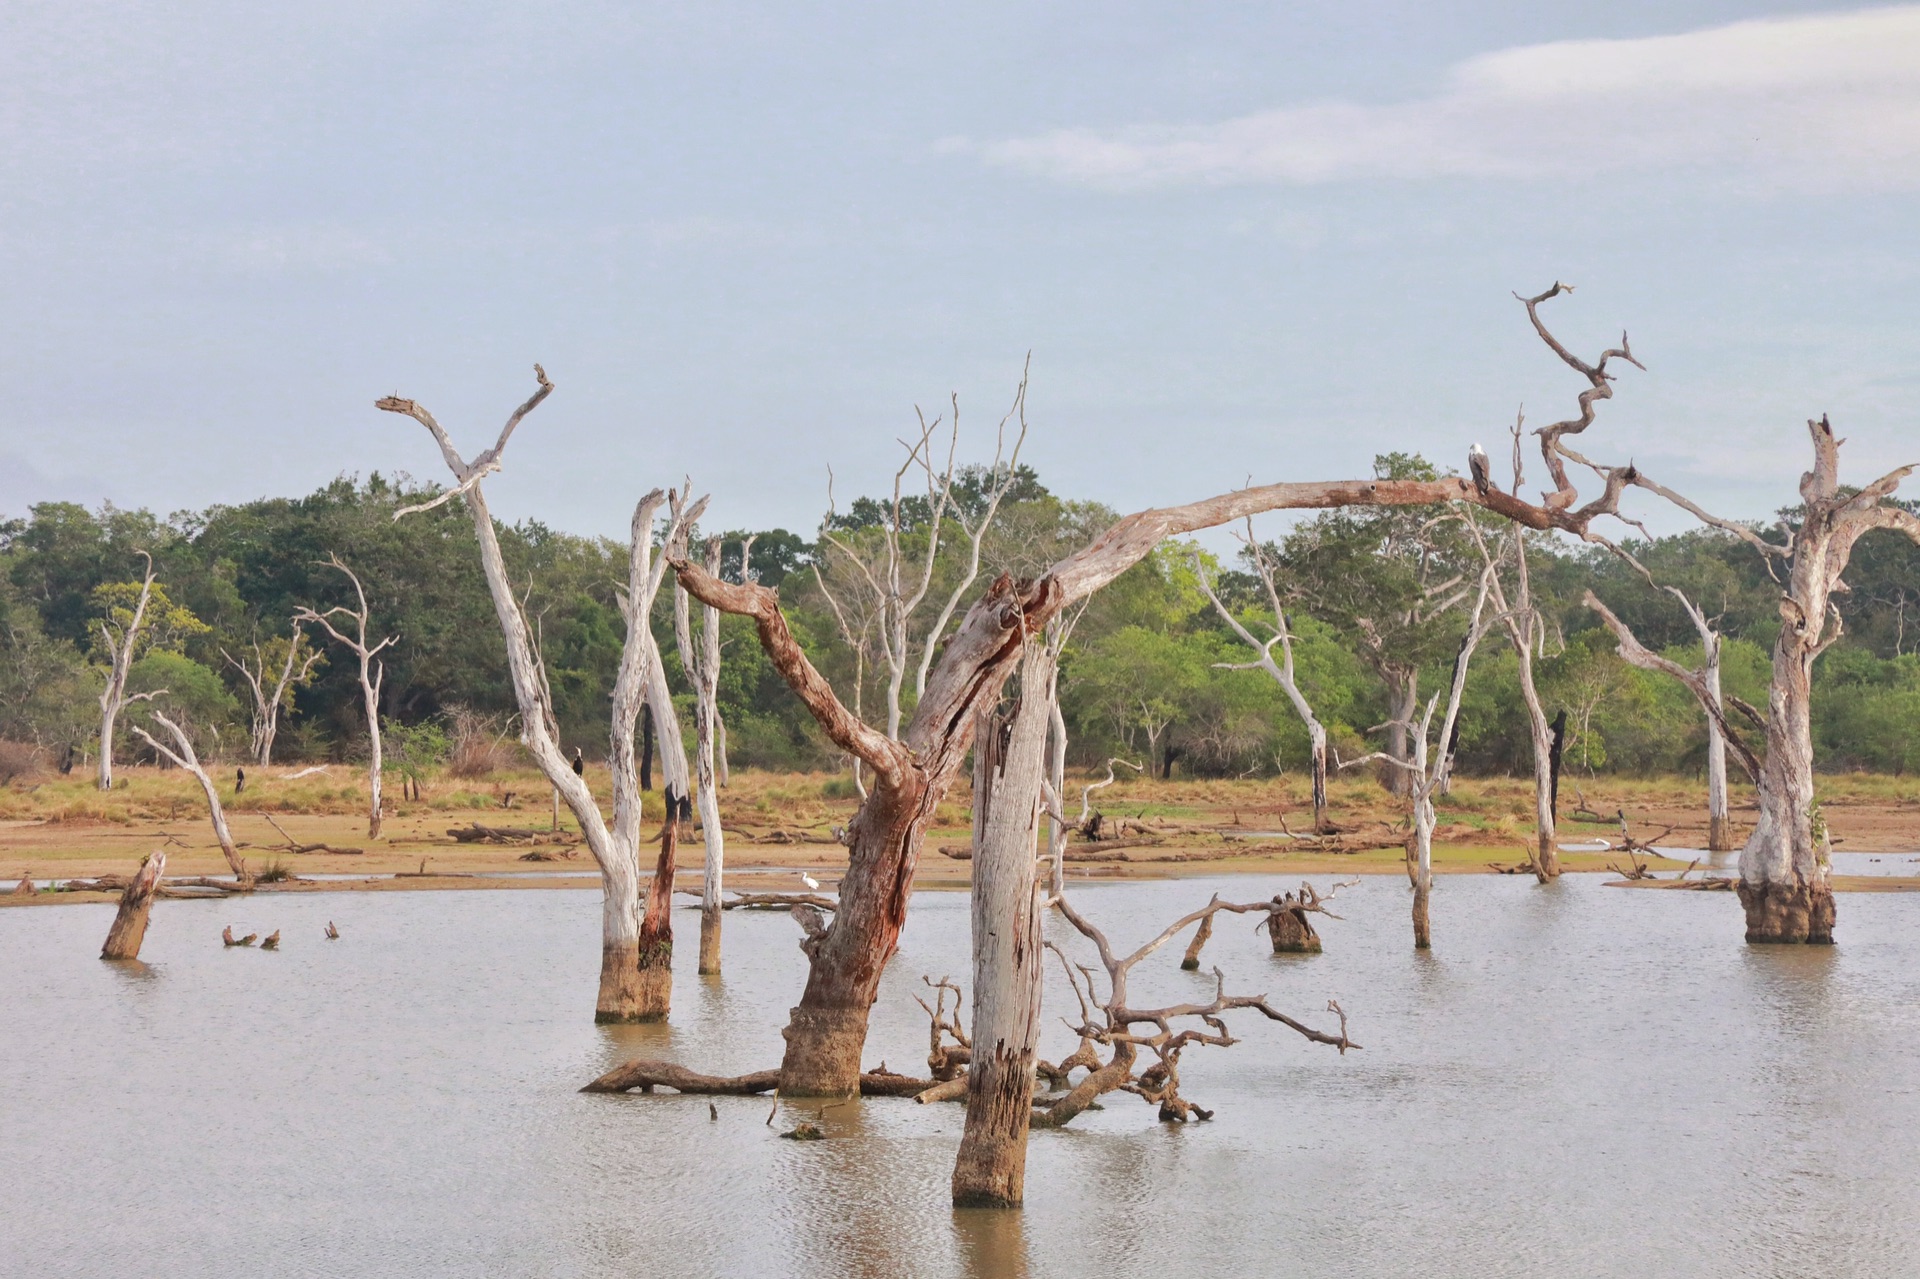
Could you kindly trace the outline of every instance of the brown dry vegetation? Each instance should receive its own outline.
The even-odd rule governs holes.
[[[385,837],[365,839],[366,778],[348,766],[293,779],[294,767],[250,774],[246,791],[232,796],[230,773],[222,778],[223,799],[243,854],[258,867],[277,857],[297,874],[387,875],[426,870],[430,877],[376,883],[378,888],[594,887],[593,878],[551,874],[594,870],[569,816],[562,814],[563,840],[537,846],[555,861],[523,862],[527,847],[457,844],[446,830],[470,824],[546,828],[551,816],[547,784],[532,770],[498,773],[482,782],[440,775],[427,779],[420,801],[392,799]],[[1096,806],[1135,840],[1118,861],[1070,864],[1069,874],[1096,878],[1235,873],[1287,874],[1399,873],[1403,854],[1387,827],[1401,819],[1394,801],[1371,778],[1339,778],[1330,785],[1331,814],[1342,826],[1377,831],[1381,846],[1343,854],[1300,852],[1266,833],[1306,828],[1311,815],[1304,777],[1261,780],[1123,780],[1095,794]],[[178,770],[122,769],[123,783],[104,795],[87,779],[42,776],[0,788],[0,881],[26,875],[46,879],[129,872],[154,847],[167,846],[171,876],[225,873],[196,785]],[[844,775],[737,772],[721,799],[730,841],[730,888],[794,888],[800,868],[831,874],[846,858],[831,832],[852,817],[858,798]],[[1463,779],[1437,804],[1436,871],[1475,872],[1524,859],[1530,828],[1531,792],[1527,779]],[[1571,780],[1563,791],[1561,840],[1568,845],[1618,835],[1617,826],[1572,817],[1579,803],[1609,817],[1623,808],[1639,838],[1673,827],[1665,846],[1699,846],[1705,839],[1704,787],[1690,778]],[[1920,847],[1920,779],[1838,774],[1821,779],[1822,810],[1842,851],[1910,852]],[[923,888],[960,887],[967,882],[968,862],[940,855],[969,842],[969,797],[963,784],[943,803],[915,879]],[[269,814],[297,841],[364,848],[363,855],[289,854]],[[703,851],[697,837],[681,845],[682,887],[695,886]],[[1615,854],[1569,852],[1562,862],[1569,871],[1602,871]],[[1736,828],[1750,816],[1751,791],[1735,792]],[[599,794],[608,791],[605,771],[589,767],[587,778]],[[1068,812],[1078,813],[1079,782],[1069,779]],[[658,794],[647,796],[649,821],[660,819]],[[41,893],[36,900],[78,900],[82,895]],[[1655,869],[1676,869],[1684,863],[1655,860]]]

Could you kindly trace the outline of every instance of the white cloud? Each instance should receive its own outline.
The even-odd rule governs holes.
[[[1327,100],[1284,107],[1211,124],[1067,130],[969,147],[993,163],[1067,180],[1103,185],[1261,182],[1310,183],[1372,178],[1557,176],[1616,169],[1703,170],[1776,186],[1829,183],[1856,189],[1920,187],[1920,5],[1832,15],[1751,21],[1672,36],[1568,41],[1514,48],[1474,57],[1451,68],[1439,93],[1386,106]]]

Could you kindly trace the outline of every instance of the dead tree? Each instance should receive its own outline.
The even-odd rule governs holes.
[[[1510,523],[1506,545],[1495,551],[1469,509],[1464,507],[1466,524],[1485,567],[1490,573],[1491,598],[1516,657],[1518,681],[1527,713],[1534,778],[1537,835],[1531,863],[1538,882],[1547,883],[1559,876],[1556,803],[1557,737],[1536,687],[1534,660],[1545,655],[1546,623],[1533,601],[1524,527]],[[1514,490],[1519,491],[1524,479],[1521,434],[1524,418],[1518,414],[1512,430]],[[1514,586],[1511,601],[1502,582],[1501,563],[1510,556]]]
[[[157,710],[151,712],[154,721],[167,730],[175,745],[170,747],[157,740],[143,728],[136,725],[131,730],[159,754],[193,776],[201,786],[208,805],[211,824],[224,857],[242,888],[251,886],[253,879],[234,842],[214,783],[199,761],[190,737],[181,727]]]
[[[1440,692],[1431,696],[1418,723],[1409,726],[1414,756],[1409,761],[1398,761],[1386,752],[1376,752],[1341,764],[1347,768],[1377,759],[1408,774],[1412,825],[1407,842],[1407,869],[1413,892],[1412,922],[1416,949],[1431,947],[1430,900],[1432,885],[1432,837],[1436,822],[1433,798],[1445,778],[1471,656],[1493,619],[1485,614],[1495,572],[1490,564],[1482,573],[1468,625],[1455,656],[1445,712],[1436,738],[1433,734],[1433,720],[1439,706]]]
[[[376,643],[369,643],[370,609],[360,579],[337,555],[331,554],[324,564],[343,572],[353,585],[358,607],[337,606],[322,613],[308,607],[299,608],[294,617],[295,623],[310,622],[320,625],[334,641],[346,647],[356,656],[369,737],[369,838],[379,838],[383,812],[382,783],[382,737],[380,723],[380,697],[384,676],[384,662],[377,660],[380,653],[397,642],[397,636],[390,635]],[[336,616],[352,620],[353,634],[343,634],[331,621]]]
[[[1255,537],[1250,519],[1243,539],[1247,555],[1265,589],[1274,618],[1272,639],[1258,640],[1245,625],[1226,608],[1214,590],[1197,555],[1194,560],[1196,579],[1214,608],[1235,634],[1259,654],[1251,663],[1218,663],[1221,668],[1240,670],[1261,669],[1271,676],[1284,692],[1308,732],[1311,755],[1311,790],[1315,834],[1330,833],[1327,811],[1327,735],[1296,679],[1292,636],[1276,584],[1274,567]],[[1277,664],[1272,656],[1274,645],[1280,645],[1281,659]]]
[[[1721,685],[1722,634],[1700,606],[1677,587],[1657,583],[1645,565],[1619,545],[1608,547],[1651,585],[1678,600],[1703,644],[1703,662],[1695,671],[1645,649],[1622,622],[1588,593],[1588,606],[1597,610],[1617,638],[1619,654],[1633,666],[1677,677],[1701,703],[1707,726],[1707,764],[1710,852],[1731,850],[1730,809],[1727,782],[1727,740],[1725,730],[1727,704]],[[1750,781],[1755,780],[1752,768],[1747,769]]]
[[[1093,969],[1071,963],[1063,950],[1048,942],[1059,958],[1081,1009],[1076,1053],[1057,1065],[1039,1063],[1039,1076],[1067,1089],[1062,1095],[1034,1102],[1031,1125],[1060,1128],[1106,1093],[1125,1090],[1157,1106],[1159,1119],[1168,1122],[1210,1119],[1214,1112],[1185,1099],[1180,1093],[1179,1062],[1184,1049],[1196,1044],[1226,1047],[1236,1042],[1223,1018],[1230,1011],[1249,1008],[1309,1039],[1344,1051],[1362,1047],[1348,1038],[1345,1014],[1332,999],[1327,1005],[1341,1020],[1337,1035],[1320,1031],[1274,1009],[1264,994],[1227,996],[1221,971],[1214,969],[1215,989],[1212,1000],[1152,1008],[1134,1008],[1128,1004],[1128,979],[1134,967],[1188,927],[1206,923],[1222,911],[1266,910],[1265,902],[1244,906],[1223,902],[1216,896],[1208,905],[1181,918],[1132,953],[1117,957],[1104,932],[1081,916],[1065,896],[1054,903],[1070,924],[1095,946],[1109,989],[1104,1001],[1097,996]],[[1071,1071],[1084,1067],[1088,1073],[1074,1084]],[[1099,1048],[1109,1049],[1108,1060],[1099,1061]],[[1175,1022],[1199,1022],[1176,1031]],[[1142,1069],[1142,1049],[1151,1057]]]
[[[1771,571],[1785,570],[1779,609],[1782,623],[1774,648],[1762,753],[1747,747],[1722,710],[1716,720],[1730,747],[1757,782],[1758,818],[1741,854],[1739,893],[1745,911],[1748,942],[1831,943],[1835,914],[1828,859],[1830,844],[1814,791],[1811,728],[1811,680],[1813,663],[1842,634],[1842,621],[1830,597],[1845,588],[1842,579],[1856,541],[1876,528],[1897,531],[1920,544],[1920,517],[1886,501],[1915,467],[1904,465],[1856,491],[1842,490],[1839,480],[1839,441],[1825,416],[1808,424],[1814,455],[1814,467],[1800,478],[1803,506],[1783,542],[1772,541],[1750,528],[1709,515],[1685,499],[1641,478],[1636,480],[1706,521],[1747,541],[1766,558]],[[1705,679],[1673,664],[1668,672],[1689,686],[1710,718],[1716,711]],[[1623,651],[1646,652],[1589,592],[1587,603],[1607,621]]]
[[[109,662],[107,681],[98,701],[101,709],[100,746],[98,764],[98,789],[111,791],[114,734],[117,717],[129,702],[150,699],[167,690],[157,690],[139,694],[127,694],[126,685],[138,640],[152,596],[155,579],[151,554],[141,550],[146,566],[137,601],[127,621],[121,624],[110,615],[99,620],[98,625]]]
[[[777,593],[761,586],[728,584],[681,555],[672,568],[693,597],[727,612],[751,617],[770,660],[837,746],[868,764],[876,783],[847,830],[849,869],[840,887],[841,907],[832,923],[802,943],[810,962],[807,986],[789,1022],[780,1089],[786,1095],[851,1095],[855,1085],[867,1018],[885,962],[892,952],[910,899],[912,871],[935,810],[967,756],[980,706],[991,704],[1021,658],[1026,638],[1121,574],[1165,539],[1274,509],[1316,509],[1352,505],[1419,505],[1468,500],[1539,527],[1559,527],[1577,518],[1530,505],[1496,489],[1483,494],[1466,481],[1451,477],[1437,480],[1375,480],[1280,484],[1245,489],[1184,506],[1150,510],[1124,518],[1083,549],[1057,563],[1037,581],[998,577],[968,611],[930,673],[925,692],[898,740],[862,721],[843,704],[801,649],[781,612]]]
[[[699,646],[692,636],[687,593],[676,582],[674,590],[675,633],[680,660],[695,693],[695,793],[703,834],[705,856],[698,972],[713,975],[721,971],[722,912],[721,907],[725,854],[724,835],[716,787],[717,695],[720,657],[719,610],[704,606]],[[717,576],[720,570],[722,538],[709,537],[706,547],[706,569]]]
[[[252,699],[251,745],[254,762],[262,768],[269,766],[280,712],[291,704],[292,690],[308,683],[315,666],[323,660],[324,654],[318,647],[307,650],[305,633],[297,620],[292,625],[290,639],[270,641],[264,648],[256,636],[252,646],[252,661],[235,657],[223,647],[221,652],[226,661],[241,673],[248,686]],[[275,658],[279,659],[278,677],[272,674]]]
[[[604,1022],[656,1021],[668,1015],[671,995],[671,896],[678,820],[672,804],[663,825],[653,878],[642,912],[639,890],[641,794],[634,756],[636,726],[643,702],[653,706],[663,748],[670,739],[671,700],[664,715],[651,691],[665,682],[648,620],[668,561],[652,558],[653,519],[666,498],[658,489],[641,498],[632,518],[627,585],[620,599],[627,631],[613,693],[608,761],[613,791],[613,821],[610,829],[583,777],[575,774],[552,729],[551,693],[523,609],[508,578],[496,531],[481,488],[482,479],[501,468],[501,456],[515,428],[553,389],[543,370],[535,366],[539,389],[509,417],[494,446],[467,463],[429,411],[412,401],[391,397],[377,401],[376,408],[413,417],[429,430],[456,482],[430,502],[396,512],[395,519],[461,497],[472,516],[483,568],[506,643],[509,670],[520,714],[521,741],[573,813],[603,879],[603,950],[596,1020]],[[704,498],[687,505],[666,532],[669,549],[706,507]],[[671,780],[673,750],[666,750],[666,763]]]
[[[101,958],[109,960],[137,960],[148,924],[153,900],[160,884],[166,861],[166,852],[163,848],[147,855],[136,874],[127,884],[120,898],[117,911],[101,953]]]
[[[1022,645],[1019,699],[1007,711],[981,710],[975,735],[971,915],[974,1003],[966,1121],[952,1177],[952,1196],[956,1206],[1018,1204],[1023,1196],[1025,1155],[1038,1036],[1043,962],[1042,893],[1036,859],[1047,744],[1052,728],[1057,651],[1037,636]]]
[[[1017,479],[1019,455],[1028,430],[1024,412],[1027,379],[1024,371],[1012,407],[1000,423],[983,507],[971,516],[954,499],[959,418],[957,396],[952,400],[949,417],[928,422],[922,415],[918,437],[907,446],[908,456],[894,475],[891,499],[878,526],[879,546],[864,546],[837,530],[830,482],[828,513],[821,526],[821,541],[849,568],[851,588],[861,597],[864,612],[873,617],[886,671],[886,734],[900,741],[906,680],[911,669],[915,700],[922,698],[946,629],[978,578],[983,542],[1005,497]],[[930,594],[947,522],[957,524],[966,541],[966,565],[936,616],[922,631],[915,619]],[[908,510],[907,479],[917,472],[924,479],[927,510],[926,543],[922,552],[908,545],[916,515]],[[840,618],[843,634],[852,639],[843,608],[821,574],[816,579]],[[948,426],[945,466],[937,466],[933,455],[941,425]],[[1006,446],[1010,426],[1017,426],[1010,452]]]
[[[1262,911],[1266,916],[1257,927],[1268,934],[1274,954],[1320,953],[1324,946],[1308,915],[1317,913],[1333,919],[1342,918],[1326,908],[1325,903],[1333,900],[1339,890],[1357,885],[1358,879],[1336,883],[1323,899],[1310,883],[1303,882],[1297,895],[1291,892],[1276,893],[1270,901],[1244,905],[1222,904],[1222,909],[1240,912]],[[1196,932],[1181,962],[1182,969],[1190,971],[1199,969],[1202,950],[1211,937],[1213,919],[1209,916]]]

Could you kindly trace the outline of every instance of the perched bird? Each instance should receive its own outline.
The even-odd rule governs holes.
[[[330,920],[327,924],[325,930],[325,936],[329,939],[338,939],[340,935],[339,931],[334,923]]]
[[[244,767],[237,767],[236,772],[235,793],[238,794],[244,791],[246,780],[246,776]]]
[[[709,1104],[710,1119],[717,1121],[718,1117],[717,1106],[710,1099]]]
[[[803,882],[810,891],[818,892],[821,888],[821,884],[809,874],[802,872],[800,876]]]
[[[572,765],[572,769],[576,776],[583,776],[584,770],[584,762],[581,748],[576,746],[573,756]]]
[[[277,930],[261,942],[261,949],[266,950],[277,950],[281,933]]]
[[[1492,487],[1489,457],[1478,442],[1471,445],[1469,452],[1469,466],[1474,483],[1480,492],[1484,494]]]

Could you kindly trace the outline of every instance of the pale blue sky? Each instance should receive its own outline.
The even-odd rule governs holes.
[[[1474,439],[1494,451],[1518,401],[1536,424],[1568,410],[1580,384],[1531,337],[1510,291],[1578,284],[1549,314],[1588,353],[1628,329],[1649,373],[1626,371],[1589,442],[1596,456],[1628,457],[1728,514],[1757,515],[1793,499],[1809,414],[1833,413],[1854,481],[1920,456],[1916,246],[1920,245],[1920,10],[1725,3],[968,5],[936,13],[893,5],[441,5],[41,4],[0,6],[0,514],[52,496],[168,509],[307,491],[345,469],[442,474],[425,432],[370,405],[396,391],[431,406],[470,453],[487,443],[542,361],[560,388],[518,437],[491,492],[498,513],[619,535],[638,492],[691,471],[721,525],[814,526],[832,462],[843,493],[880,488],[916,403],[935,409],[957,390],[976,457],[1032,349],[1030,459],[1057,490],[1126,508],[1188,500],[1247,481],[1351,476],[1385,449],[1418,450],[1457,466]]]

